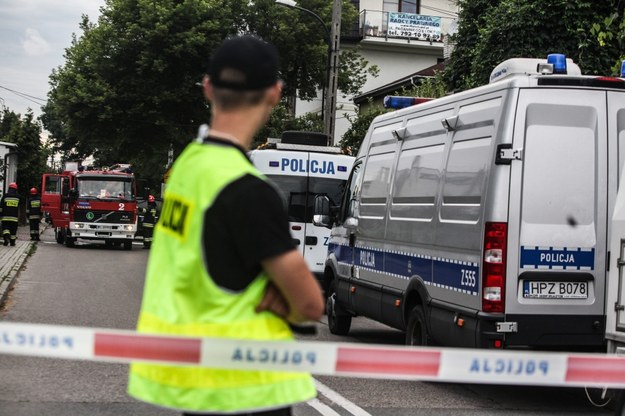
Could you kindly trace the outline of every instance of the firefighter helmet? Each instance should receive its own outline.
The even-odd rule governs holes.
[[[9,184],[9,189],[13,189],[17,190],[18,188],[18,187],[17,183],[13,182]]]
[[[155,197],[152,195],[148,195],[148,202],[152,203],[155,202]]]
[[[32,195],[36,195],[38,193],[37,188],[34,187],[30,189],[30,194]]]

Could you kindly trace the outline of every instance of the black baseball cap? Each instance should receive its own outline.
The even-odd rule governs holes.
[[[213,54],[209,65],[208,74],[214,87],[242,91],[251,91],[265,89],[276,83],[278,79],[279,56],[275,46],[253,35],[243,35],[226,39],[216,50]]]

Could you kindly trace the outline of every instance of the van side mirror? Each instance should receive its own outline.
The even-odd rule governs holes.
[[[317,226],[322,226],[327,228],[331,228],[332,224],[331,207],[330,200],[328,196],[324,195],[317,195],[314,200],[313,215],[313,224]]]

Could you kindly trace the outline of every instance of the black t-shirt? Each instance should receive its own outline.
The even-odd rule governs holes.
[[[224,188],[204,215],[203,237],[204,257],[207,269],[213,280],[220,287],[234,291],[240,291],[246,288],[261,271],[261,261],[286,252],[295,248],[289,229],[289,225],[284,206],[280,197],[272,185],[261,179],[252,175],[246,175]]]

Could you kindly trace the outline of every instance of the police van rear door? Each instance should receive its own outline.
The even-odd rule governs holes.
[[[509,201],[509,220],[508,259],[505,312],[509,321],[522,321],[515,330],[509,329],[508,340],[526,344],[577,344],[575,336],[567,337],[567,331],[597,335],[601,330],[578,320],[578,328],[539,328],[550,323],[549,316],[560,315],[565,323],[567,315],[599,317],[603,314],[607,234],[608,200],[608,150],[606,120],[606,92],[601,90],[532,88],[520,90],[519,95],[513,142],[514,157],[511,163],[511,181]]]
[[[616,246],[612,243],[610,257],[610,270],[606,304],[607,323],[606,338],[616,339],[625,343],[625,293],[625,283],[624,278],[625,267],[619,264],[625,260],[625,222],[622,214],[624,213],[621,207],[621,216],[615,218],[617,227],[610,227],[610,242],[617,242]],[[617,188],[618,194],[625,193],[625,187],[623,173],[625,169],[625,92],[609,91],[608,96],[608,129],[609,137],[614,139],[609,143],[614,143],[610,153],[610,178],[615,179],[611,183],[619,181],[610,186],[610,207],[616,204]],[[611,211],[608,218],[613,219],[613,212]]]

